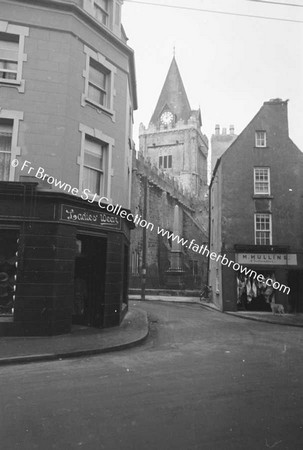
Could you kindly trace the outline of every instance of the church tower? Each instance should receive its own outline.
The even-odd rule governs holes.
[[[207,165],[208,143],[207,137],[201,133],[202,122],[200,109],[192,111],[174,55],[157,103],[148,127],[146,128],[141,124],[139,133],[140,151],[144,158],[149,158],[152,164],[172,176],[178,179],[183,186],[195,197],[204,198],[207,191]]]

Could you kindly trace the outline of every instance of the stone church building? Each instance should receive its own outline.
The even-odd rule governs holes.
[[[150,288],[200,288],[201,284],[206,282],[207,272],[207,260],[198,248],[207,243],[208,223],[207,169],[208,140],[201,130],[202,122],[200,109],[192,111],[175,58],[174,56],[148,127],[140,124],[139,143],[139,151],[133,162],[132,193],[132,202],[131,209],[154,225],[153,230],[146,230],[146,258],[144,258],[143,243],[143,230],[140,226],[131,232],[131,272],[130,287],[139,287],[141,283],[141,268],[146,267],[146,286]],[[163,236],[162,229],[174,234]],[[184,238],[181,242],[177,238]]]

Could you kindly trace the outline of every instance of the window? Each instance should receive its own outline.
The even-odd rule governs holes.
[[[19,125],[19,121],[23,119],[23,112],[3,109],[0,108],[0,181],[15,181],[15,167],[11,166],[11,161],[21,154],[21,150],[18,146]]]
[[[196,276],[198,275],[198,261],[196,260],[189,260],[189,264],[190,270],[191,275]]]
[[[89,136],[85,136],[84,158],[83,171],[83,177],[82,190],[89,189],[91,193],[100,195],[104,195],[105,192],[104,187],[105,178],[104,171],[105,161],[107,149],[107,145],[100,141],[94,139]]]
[[[6,121],[0,121],[0,181],[9,181],[10,168],[11,158],[12,134],[13,128],[13,121],[8,120]]]
[[[98,21],[103,24],[107,26],[108,26],[109,22],[109,0],[95,0],[94,2],[94,6],[95,16]]]
[[[18,62],[19,40],[19,36],[5,33],[0,33],[0,80],[17,80],[18,68]]]
[[[258,147],[266,147],[266,132],[264,131],[256,131],[255,136],[255,146]]]
[[[110,63],[106,59],[103,55],[94,51],[88,47],[84,45],[84,51],[87,57],[85,70],[83,72],[83,76],[85,79],[85,87],[81,102],[82,106],[89,104],[100,110],[110,114],[114,122],[115,120],[115,116],[113,108],[113,101],[115,93],[114,88],[114,75],[116,72],[116,68]]]
[[[0,84],[12,85],[18,88],[19,92],[24,92],[24,80],[22,80],[22,74],[23,62],[27,60],[27,56],[24,52],[24,48],[25,36],[28,36],[29,32],[29,28],[10,24],[0,20],[0,30],[6,30],[4,31],[0,31]]]
[[[172,155],[167,155],[169,156],[160,156],[159,159],[159,168],[163,168],[161,167],[165,168],[163,169],[172,168]]]
[[[272,230],[271,215],[269,214],[255,214],[255,244],[258,245],[271,245],[272,243]]]
[[[94,102],[103,106],[108,107],[108,100],[110,95],[109,90],[109,71],[95,61],[90,57],[89,74],[88,99]]]
[[[79,187],[80,191],[85,189],[89,190],[89,193],[86,191],[87,194],[91,194],[91,196],[105,196],[109,202],[111,201],[110,196],[111,192],[111,180],[112,172],[111,168],[112,152],[115,142],[112,138],[106,135],[99,130],[91,128],[81,123],[78,130],[82,133],[81,138],[81,151],[79,157],[77,158],[77,162],[80,167],[79,174]]]
[[[255,168],[254,171],[254,194],[270,194],[270,169],[268,168]]]
[[[131,265],[132,275],[136,276],[139,275],[140,271],[140,260],[139,253],[136,249],[136,251],[133,251],[132,254]]]

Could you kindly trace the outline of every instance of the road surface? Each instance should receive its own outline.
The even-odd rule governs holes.
[[[0,450],[47,450],[51,449],[62,450],[78,449],[93,450],[238,450],[281,449],[298,450],[303,448],[303,414],[302,399],[303,387],[302,328],[288,327],[246,320],[205,309],[198,305],[182,305],[145,302],[139,306],[149,312],[151,323],[151,335],[144,345],[128,350],[88,358],[2,367],[0,377],[1,395]]]

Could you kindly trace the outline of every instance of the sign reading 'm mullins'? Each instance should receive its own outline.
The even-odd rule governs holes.
[[[238,264],[268,265],[297,265],[297,254],[289,254],[267,253],[237,253],[236,256]]]
[[[61,215],[60,220],[71,223],[75,223],[85,225],[90,225],[98,227],[107,228],[118,230],[122,229],[121,228],[121,218],[117,216],[109,214],[104,212],[76,207],[71,207],[67,205],[62,205],[61,210]]]

